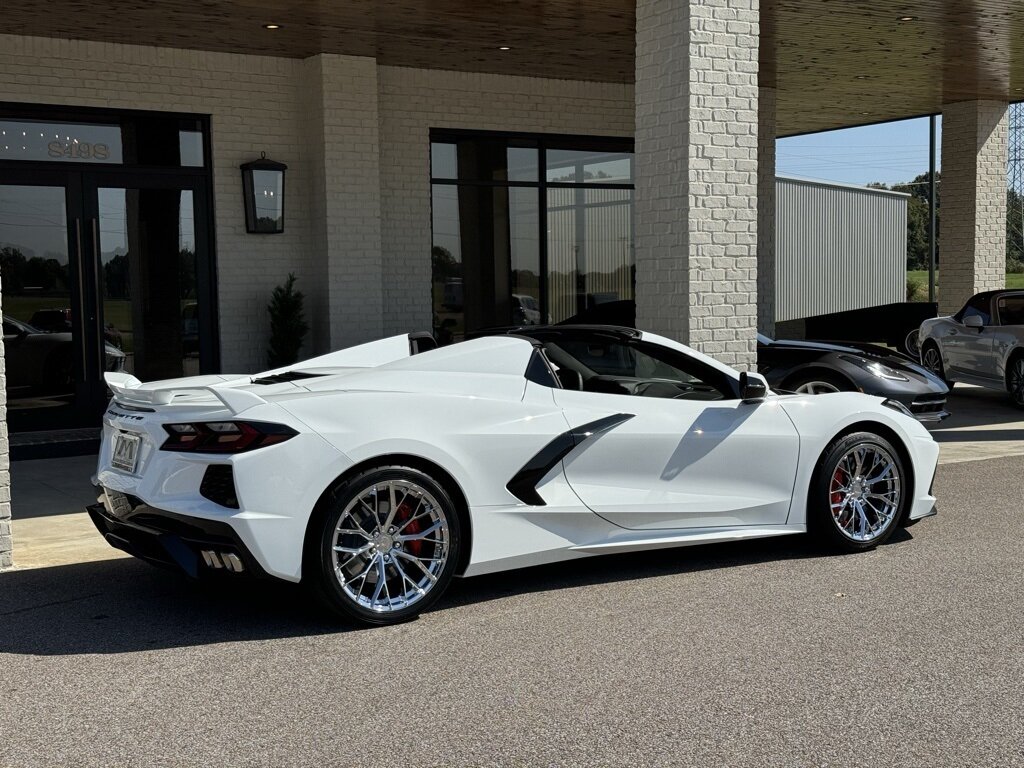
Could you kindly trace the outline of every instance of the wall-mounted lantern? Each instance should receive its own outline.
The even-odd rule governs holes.
[[[284,178],[287,165],[266,159],[265,153],[261,153],[261,159],[241,164],[247,233],[271,234],[284,232]]]

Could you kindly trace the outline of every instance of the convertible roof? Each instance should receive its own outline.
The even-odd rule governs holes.
[[[581,335],[598,336],[602,335],[624,340],[641,338],[642,334],[639,330],[623,326],[600,324],[559,324],[542,326],[518,326],[488,329],[483,330],[476,333],[476,337],[495,336],[522,336],[531,339],[546,340]]]

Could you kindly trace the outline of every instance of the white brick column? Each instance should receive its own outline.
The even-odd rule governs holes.
[[[939,301],[941,314],[955,313],[973,293],[1005,286],[1007,159],[1008,124],[1006,103],[997,101],[973,101],[945,105],[942,114],[942,128],[940,206]]]
[[[311,155],[312,272],[321,283],[308,289],[320,292],[321,305],[310,312],[315,347],[320,351],[336,349],[380,338],[383,330],[383,260],[381,252],[381,189],[377,63],[371,58],[323,54],[306,59],[306,129]]]
[[[759,0],[638,0],[636,7],[636,262],[637,318],[638,326],[681,340],[734,366],[753,367],[756,359],[758,75]]]
[[[759,88],[758,111],[757,243],[757,330],[770,337],[774,336],[775,316],[776,267],[775,251],[776,241],[776,114],[777,94],[774,88]]]

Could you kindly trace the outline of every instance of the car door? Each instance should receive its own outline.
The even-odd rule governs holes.
[[[990,294],[979,294],[971,299],[942,332],[941,342],[949,371],[975,377],[991,378],[995,376],[995,367],[992,360],[993,337],[992,322],[992,300]],[[983,324],[981,328],[968,327],[964,323],[967,317],[980,317]]]
[[[605,391],[554,390],[554,397],[574,429],[620,413],[615,426],[592,436],[566,457],[563,464],[568,483],[590,509],[616,525],[631,529],[675,529],[784,524],[788,518],[799,453],[799,439],[795,428],[776,400],[742,403],[724,373],[655,345],[634,342],[629,345],[635,367],[619,375],[606,371],[581,382],[584,388],[598,387]],[[605,359],[624,357],[612,342],[597,345]],[[673,385],[681,386],[678,396],[669,396]]]
[[[992,378],[1005,381],[1007,360],[1010,354],[1019,346],[1024,330],[1024,292],[1000,294],[996,297],[994,310],[993,323],[989,331],[992,342],[990,370]]]

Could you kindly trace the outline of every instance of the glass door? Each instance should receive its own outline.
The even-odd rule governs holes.
[[[82,228],[80,186],[76,179],[62,173],[35,173],[5,173],[0,184],[0,265],[9,429],[13,430],[69,428],[86,424],[89,403],[95,399],[95,382],[86,371],[89,345],[83,330],[92,319],[87,302],[82,300],[90,289],[89,276],[81,258]]]
[[[170,175],[146,179],[142,184],[137,177],[89,174],[85,181],[90,247],[95,260],[98,303],[97,335],[102,335],[107,350],[103,361],[109,371],[113,364],[144,381],[195,375],[210,368],[202,363],[212,353],[209,333],[212,311],[206,279],[208,254],[205,185],[195,177]]]

